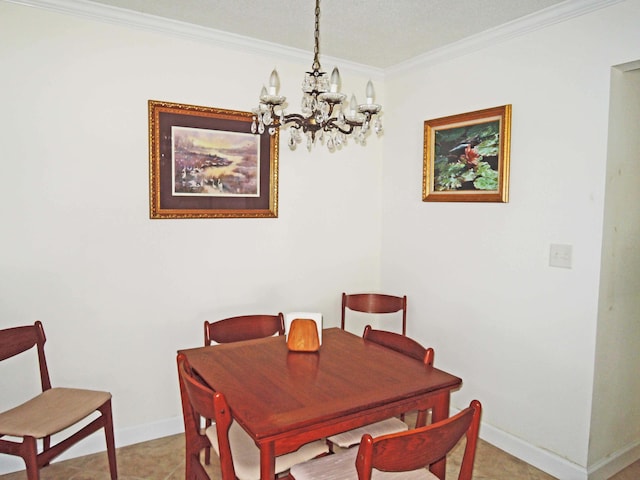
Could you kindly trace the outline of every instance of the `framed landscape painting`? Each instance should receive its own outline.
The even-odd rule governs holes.
[[[250,132],[252,113],[222,109],[149,100],[150,196],[150,218],[155,219],[190,218],[277,217],[278,173],[278,132],[271,136],[267,133],[259,135]]]
[[[511,104],[498,107],[424,121],[423,202],[508,202],[509,180],[511,117]]]

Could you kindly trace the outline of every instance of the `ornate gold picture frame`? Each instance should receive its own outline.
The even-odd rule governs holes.
[[[509,184],[511,117],[511,104],[498,107],[424,121],[423,202],[508,202]]]
[[[272,137],[267,133],[257,135],[250,132],[252,117],[251,112],[245,112],[150,100],[148,104],[149,121],[150,177],[150,218],[156,219],[199,218],[236,218],[277,217],[278,183],[278,131]]]

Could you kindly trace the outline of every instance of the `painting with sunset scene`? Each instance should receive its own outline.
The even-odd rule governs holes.
[[[510,140],[511,104],[499,107],[425,121],[424,128],[423,201],[472,202],[508,202],[508,187],[510,156]]]
[[[188,196],[259,196],[259,163],[260,137],[251,133],[231,132],[176,126],[172,126],[173,181],[173,194]]]
[[[238,111],[149,100],[150,176],[150,218],[156,218],[277,217],[278,134],[253,134],[250,130],[252,113]]]

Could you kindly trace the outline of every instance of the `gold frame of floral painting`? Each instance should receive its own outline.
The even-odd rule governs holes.
[[[149,100],[148,105],[149,120],[150,182],[150,219],[208,218],[276,218],[278,214],[278,155],[279,135],[277,129],[272,136],[266,132],[260,135],[251,133],[252,113],[224,109]]]
[[[511,130],[511,104],[502,106],[424,121],[423,198],[424,202],[508,202],[509,192],[509,181]]]

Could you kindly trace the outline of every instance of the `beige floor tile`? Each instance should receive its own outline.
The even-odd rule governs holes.
[[[610,480],[636,480],[640,479],[640,460],[634,463],[619,473],[613,476]]]
[[[184,480],[184,442],[183,435],[175,435],[117,449],[119,480]],[[481,440],[479,440],[474,470],[474,480],[554,480],[554,478],[516,458]],[[41,471],[41,480],[110,480],[106,453],[100,453],[52,464]],[[464,439],[455,448],[447,461],[447,479],[457,478],[457,473],[464,447]],[[640,460],[613,477],[609,480],[640,480]],[[221,480],[218,460],[214,453],[211,463],[207,468],[212,480]],[[26,473],[22,471],[0,476],[0,480],[26,480]]]

